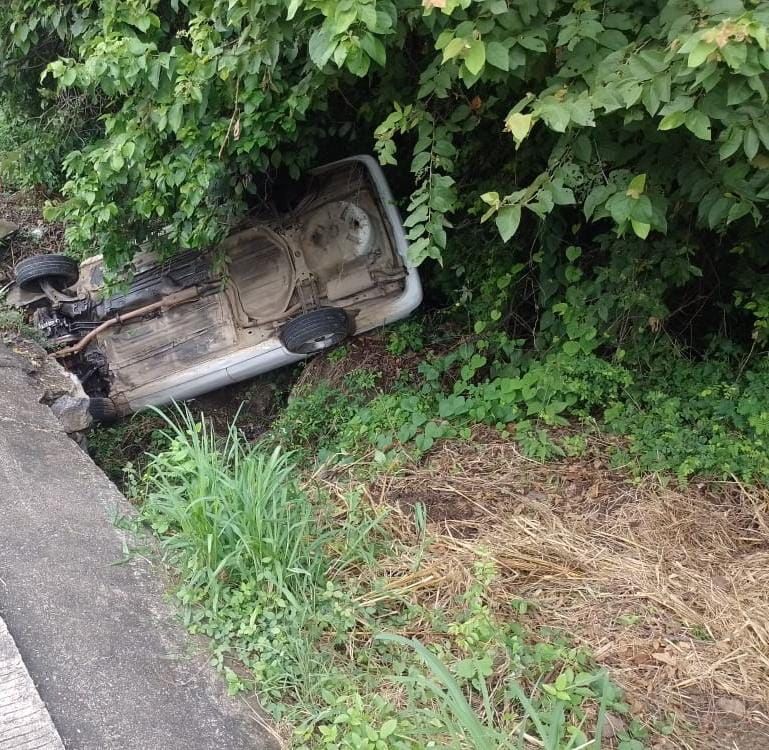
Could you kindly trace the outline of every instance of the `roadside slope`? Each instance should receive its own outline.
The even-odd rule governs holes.
[[[66,747],[81,750],[147,750],[151,748],[267,748],[271,746],[254,710],[225,696],[224,688],[178,622],[164,594],[162,577],[143,557],[127,554],[133,542],[113,526],[113,519],[129,511],[124,498],[78,446],[66,436],[50,411],[39,403],[34,384],[13,354],[3,349],[0,364],[0,566],[0,610]]]

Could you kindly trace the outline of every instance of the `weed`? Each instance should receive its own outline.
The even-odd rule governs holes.
[[[374,389],[381,378],[381,373],[364,368],[362,368],[347,374],[344,378],[344,386],[347,391],[354,395],[358,395]]]
[[[347,357],[348,351],[346,346],[338,346],[329,352],[326,356],[329,362],[336,364],[342,361]]]
[[[486,597],[497,571],[481,557],[474,569],[474,583],[446,610],[426,609],[404,596],[395,597],[385,589],[380,560],[391,554],[404,554],[359,492],[350,491],[335,501],[298,485],[291,455],[265,444],[249,445],[233,425],[226,437],[218,440],[205,422],[182,410],[175,422],[168,420],[164,449],[153,456],[140,479],[144,497],[141,515],[160,538],[168,561],[179,573],[178,595],[189,629],[212,638],[215,664],[222,670],[231,692],[257,687],[266,706],[295,725],[294,744],[298,750],[393,750],[514,748],[532,733],[547,750],[583,747],[591,735],[599,748],[603,711],[625,712],[618,693],[584,653],[558,639],[531,634],[516,622],[501,622],[492,612]],[[402,634],[418,627],[433,633],[429,646]],[[415,521],[425,539],[425,509],[415,508]]]
[[[168,420],[168,448],[152,458],[145,473],[146,488],[142,516],[164,539],[164,545],[177,565],[188,572],[185,584],[190,587],[208,591],[216,599],[223,582],[238,584],[255,578],[290,599],[320,584],[328,564],[323,551],[323,536],[312,539],[313,513],[307,498],[298,488],[290,456],[275,448],[271,453],[247,444],[234,425],[224,441],[220,443],[205,420],[196,421],[188,411],[182,411],[180,425]]]
[[[401,356],[408,352],[418,353],[424,348],[425,342],[424,328],[422,322],[418,320],[408,320],[402,322],[391,328],[387,336],[387,343],[386,348],[389,353],[396,356]]]
[[[712,642],[714,639],[708,628],[703,625],[694,625],[688,628],[688,632],[692,638],[701,641]]]
[[[19,335],[36,343],[45,348],[50,348],[50,341],[44,336],[40,330],[29,324],[21,311],[7,307],[2,304],[2,298],[0,295],[0,333],[4,332]]]
[[[637,472],[673,473],[683,479],[696,475],[757,481],[769,478],[769,416],[763,396],[769,389],[769,364],[758,358],[751,369],[725,359],[700,364],[675,356],[680,376],[673,381],[669,376],[671,353],[661,350],[649,357],[645,368],[634,371],[619,361],[611,362],[589,353],[573,356],[560,351],[536,359],[520,349],[520,342],[497,336],[493,343],[489,338],[463,343],[443,356],[425,358],[418,367],[418,379],[394,383],[388,391],[374,392],[378,381],[372,370],[351,371],[339,389],[321,383],[315,390],[297,395],[277,426],[276,439],[292,448],[321,447],[320,458],[352,455],[375,448],[380,466],[391,465],[391,460],[404,450],[416,457],[430,450],[437,439],[469,438],[471,426],[484,422],[517,441],[525,455],[540,461],[584,454],[587,447],[585,426],[627,437],[622,447],[615,450],[613,461]],[[551,430],[577,422],[583,424],[583,430],[558,439]]]

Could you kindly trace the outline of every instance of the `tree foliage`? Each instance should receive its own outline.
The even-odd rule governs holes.
[[[367,149],[372,143],[382,163],[408,165],[414,191],[405,207],[413,261],[451,257],[452,223],[495,222],[500,242],[557,247],[573,256],[558,268],[581,280],[578,256],[610,268],[612,243],[621,242],[630,257],[648,258],[669,289],[702,274],[702,253],[735,258],[729,290],[739,292],[733,301],[755,318],[757,335],[765,333],[769,314],[764,215],[769,193],[769,124],[767,108],[769,2],[759,0],[609,0],[605,2],[543,0],[8,0],[0,10],[0,87],[26,90],[25,98],[55,102],[64,95],[84,97],[102,112],[99,134],[67,156],[63,200],[54,211],[68,222],[68,238],[76,250],[97,247],[117,266],[144,240],[174,248],[207,246],[221,237],[258,189],[258,176],[284,169],[294,175],[318,159],[320,145],[337,140]]]

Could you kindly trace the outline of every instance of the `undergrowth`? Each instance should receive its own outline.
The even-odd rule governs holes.
[[[425,608],[405,590],[388,588],[384,563],[389,556],[412,557],[417,571],[419,559],[393,535],[387,514],[370,506],[356,490],[332,494],[307,483],[299,485],[294,455],[262,444],[249,444],[233,425],[225,438],[217,438],[206,423],[185,412],[166,426],[167,447],[153,456],[133,489],[144,501],[140,514],[160,538],[168,560],[179,573],[178,595],[190,629],[213,638],[215,664],[225,673],[232,693],[255,686],[266,708],[293,727],[290,743],[299,750],[384,750],[518,748],[533,744],[553,750],[601,747],[606,712],[628,713],[620,694],[587,653],[552,634],[530,631],[519,611],[496,615],[486,598],[496,571],[479,550],[471,588],[459,592],[449,607]],[[625,732],[628,744],[645,735],[639,723],[631,721]]]
[[[2,299],[2,295],[0,292],[0,335],[4,334],[19,335],[36,343],[46,348],[50,348],[50,342],[44,336],[39,329],[31,325],[22,313],[5,305]]]
[[[558,429],[579,424],[582,431],[598,430],[617,436],[612,460],[634,472],[672,473],[682,479],[695,476],[765,482],[769,477],[769,408],[764,395],[769,392],[769,363],[763,355],[750,361],[722,356],[705,361],[693,361],[667,347],[646,352],[646,362],[602,358],[592,353],[575,356],[559,350],[539,357],[521,347],[523,342],[499,336],[494,341],[476,337],[443,354],[427,354],[418,366],[418,373],[380,387],[380,373],[353,368],[339,384],[324,382],[296,393],[272,429],[275,441],[323,460],[356,461],[361,453],[373,450],[376,463],[388,466],[404,453],[417,458],[442,438],[469,438],[472,425],[487,424],[518,441],[525,454],[540,460],[579,453],[580,435]]]
[[[108,477],[120,487],[124,487],[127,479],[142,472],[148,461],[148,452],[158,451],[163,448],[165,439],[160,428],[166,424],[154,413],[145,411],[134,415],[115,425],[100,425],[88,434],[88,450],[93,459],[102,469]]]

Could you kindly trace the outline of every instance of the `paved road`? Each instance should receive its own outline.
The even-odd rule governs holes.
[[[162,574],[146,559],[134,556],[124,561],[128,540],[112,524],[115,517],[129,511],[125,499],[62,429],[48,408],[39,404],[36,385],[17,358],[0,344],[0,611],[66,748],[76,750],[209,750],[214,748],[266,750],[274,746],[260,726],[252,709],[225,694],[224,681],[212,672],[202,651],[181,628],[165,595]],[[15,745],[0,742],[0,750],[17,750]]]

